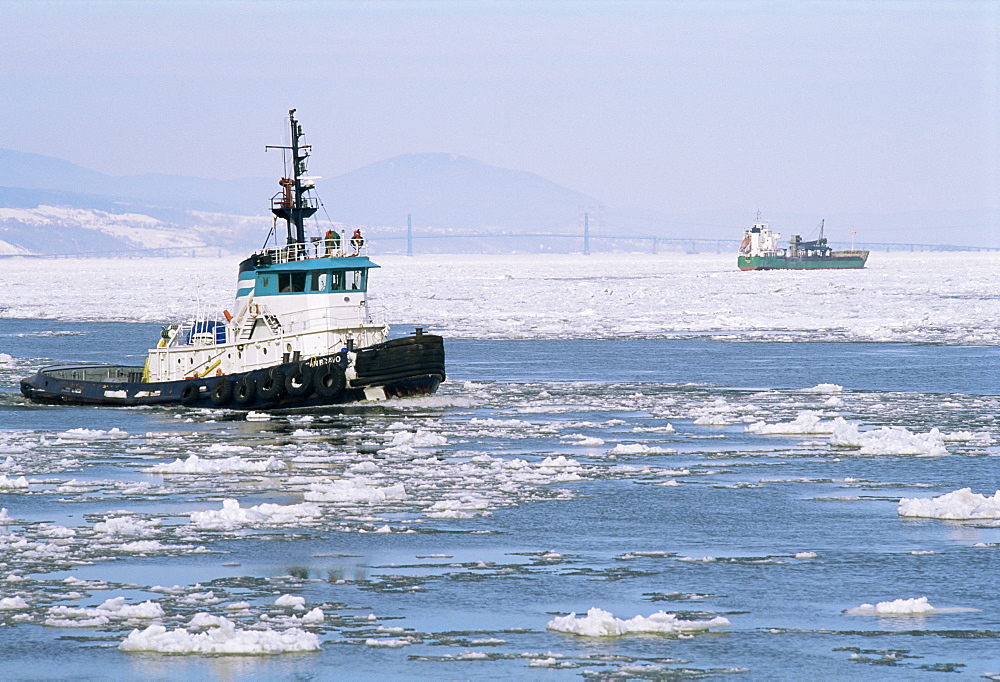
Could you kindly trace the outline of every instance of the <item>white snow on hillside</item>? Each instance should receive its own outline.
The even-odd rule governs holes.
[[[27,250],[21,247],[2,240],[0,240],[0,255],[23,255],[29,253]]]
[[[34,208],[0,208],[0,222],[14,221],[27,225],[45,226],[54,224],[59,226],[89,229],[123,239],[139,248],[162,248],[182,246],[199,246],[205,242],[195,234],[176,229],[153,217],[139,213],[113,213],[92,209],[83,209],[61,206],[49,206],[44,205]]]
[[[1000,264],[1000,253],[873,253],[864,270],[799,272],[791,271],[743,272],[736,269],[733,255],[703,254],[488,255],[378,256],[376,243],[372,256],[382,267],[371,275],[370,303],[391,322],[420,324],[454,338],[577,338],[654,337],[669,334],[718,334],[733,338],[770,340],[909,341],[1000,346],[1000,278],[994,276]],[[188,317],[200,309],[218,314],[232,307],[239,256],[220,259],[65,260],[7,259],[0,274],[0,285],[6,293],[1,317],[164,322]],[[108,298],[107,291],[129,292],[128,296]],[[36,296],[44,284],[46,297]]]

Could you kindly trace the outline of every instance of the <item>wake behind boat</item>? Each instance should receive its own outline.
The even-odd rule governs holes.
[[[859,269],[864,268],[869,252],[861,250],[835,251],[829,246],[824,233],[825,220],[820,222],[819,235],[816,240],[803,241],[800,235],[792,235],[787,249],[778,248],[780,234],[772,232],[767,221],[762,220],[759,211],[754,226],[744,229],[744,238],[739,249],[738,266],[741,270],[798,269]]]
[[[374,319],[368,306],[368,273],[379,266],[369,259],[362,235],[356,230],[350,240],[331,229],[307,241],[304,221],[315,213],[319,205],[312,193],[315,181],[305,174],[311,147],[302,143],[303,132],[291,109],[289,115],[291,133],[290,146],[273,146],[287,155],[286,172],[270,205],[276,221],[261,251],[240,262],[234,315],[224,310],[224,319],[197,319],[164,327],[159,344],[150,350],[144,366],[78,364],[50,366],[21,381],[21,392],[32,402],[129,406],[173,404],[239,409],[308,407],[433,393],[445,378],[443,338],[416,329],[413,335],[390,339],[389,324]],[[285,244],[279,245],[276,227],[280,218],[286,227]]]

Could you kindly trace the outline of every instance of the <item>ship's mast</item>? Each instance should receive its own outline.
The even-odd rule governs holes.
[[[291,177],[283,177],[279,182],[283,189],[272,198],[272,214],[286,221],[288,244],[305,244],[304,220],[316,213],[317,207],[311,198],[305,194],[311,189],[311,184],[303,187],[303,177],[306,172],[306,161],[310,154],[311,146],[300,144],[300,140],[303,135],[301,126],[294,116],[296,109],[290,109],[289,116],[291,135],[291,146],[276,146],[268,145],[265,149],[279,149],[291,151]]]

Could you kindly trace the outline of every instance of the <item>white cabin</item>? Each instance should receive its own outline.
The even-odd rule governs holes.
[[[154,382],[233,374],[369,346],[387,341],[390,327],[383,321],[373,319],[367,297],[368,271],[380,267],[363,255],[349,255],[342,250],[317,241],[310,244],[292,244],[258,253],[241,263],[234,315],[227,312],[224,320],[197,320],[165,327],[159,345],[149,351],[144,381]]]
[[[753,226],[744,230],[744,237],[739,250],[739,255],[749,257],[772,256],[780,257],[785,255],[785,250],[778,247],[778,241],[782,235],[772,232],[767,221],[761,219],[759,212]]]

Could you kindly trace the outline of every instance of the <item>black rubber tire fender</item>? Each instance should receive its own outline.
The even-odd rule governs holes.
[[[313,374],[313,370],[307,362],[300,362],[289,372],[285,378],[284,387],[286,391],[290,396],[299,397],[307,396],[314,390],[312,384]]]
[[[339,397],[346,387],[346,379],[344,371],[339,365],[333,364],[329,364],[318,368],[314,374],[313,379],[313,386],[317,394],[324,398],[333,399]]]
[[[224,377],[219,379],[215,386],[211,391],[210,398],[213,404],[220,407],[229,404],[233,397],[234,393],[233,383],[229,378]]]
[[[244,376],[237,382],[234,393],[235,401],[239,404],[244,406],[253,403],[256,396],[256,382],[250,374]]]
[[[283,371],[275,367],[273,367],[264,374],[261,379],[258,386],[258,392],[261,398],[268,401],[275,401],[280,399],[285,394],[285,375]]]
[[[180,395],[180,400],[182,404],[189,406],[194,405],[200,399],[200,387],[198,383],[194,381],[190,381],[182,388]]]

